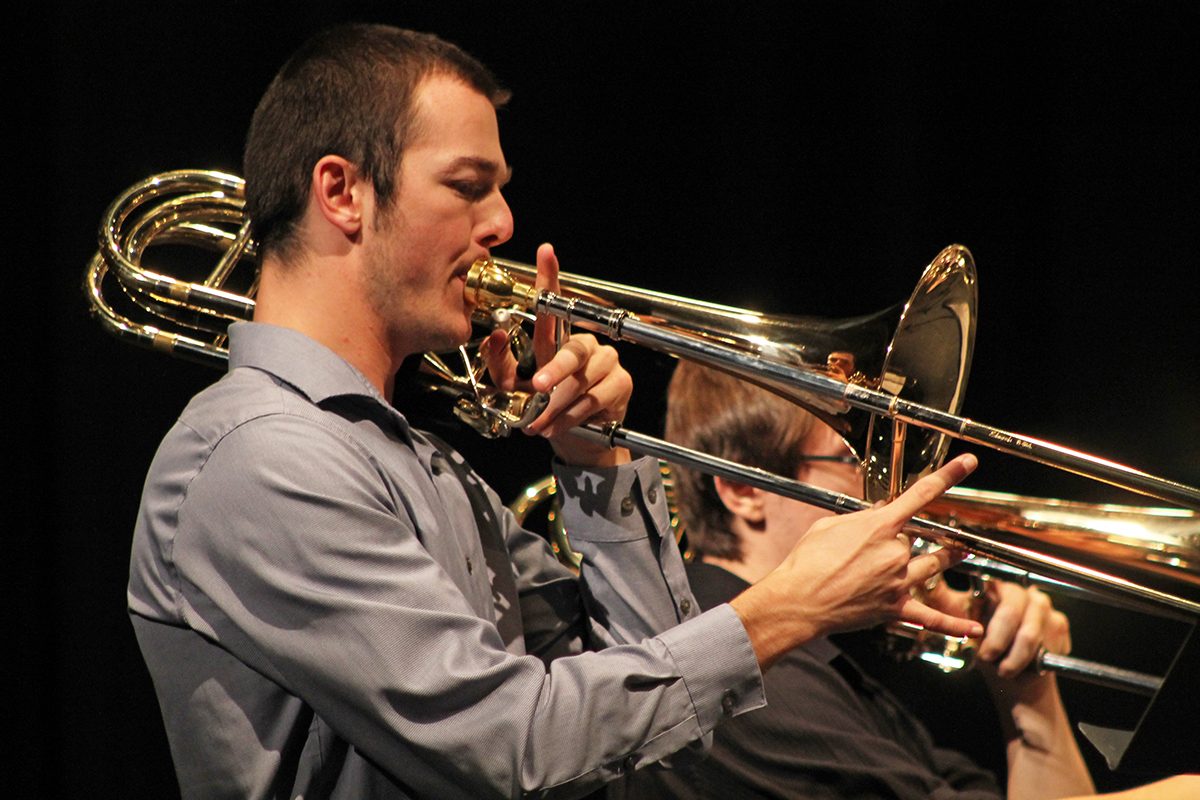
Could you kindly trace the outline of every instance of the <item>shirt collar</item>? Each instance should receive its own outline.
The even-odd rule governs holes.
[[[347,361],[323,345],[296,330],[264,323],[236,322],[229,326],[229,371],[243,366],[260,369],[290,384],[316,405],[335,397],[356,396],[370,398],[394,413],[398,413],[367,378]]]

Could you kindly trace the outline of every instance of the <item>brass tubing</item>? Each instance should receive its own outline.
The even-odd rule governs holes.
[[[1042,650],[1033,666],[1039,671],[1050,671],[1085,682],[1110,688],[1114,688],[1149,697],[1153,697],[1162,686],[1163,681],[1161,677],[1064,655],[1055,654]]]
[[[967,526],[956,527],[915,516],[909,524],[911,533],[941,545],[962,548],[1039,575],[1063,581],[1138,610],[1185,619],[1200,617],[1200,602],[1136,583],[1091,567],[994,539]],[[859,498],[828,490],[687,448],[612,424],[602,426],[588,423],[574,430],[592,441],[613,446],[623,446],[635,452],[743,483],[839,513],[849,513],[870,508],[871,504]],[[1183,617],[1170,611],[1183,612]]]
[[[512,280],[513,287],[505,293],[493,279],[485,287],[479,283],[479,271],[473,269],[467,280],[468,300],[485,307],[516,303],[528,311],[553,315],[618,341],[630,342],[758,380],[765,380],[837,400],[876,415],[931,429],[960,439],[1200,511],[1200,489],[1141,472],[1109,460],[997,428],[857,384],[849,383],[806,368],[762,357],[719,342],[668,329],[658,324],[644,322],[627,311],[576,298],[533,289],[529,284]]]

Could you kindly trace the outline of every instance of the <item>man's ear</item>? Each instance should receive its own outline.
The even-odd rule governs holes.
[[[713,480],[715,489],[722,503],[731,514],[752,524],[758,524],[764,521],[764,492],[750,485],[714,476]]]
[[[356,166],[341,156],[325,155],[315,163],[312,174],[311,197],[316,209],[323,218],[349,238],[356,238],[361,230],[364,216],[365,193],[371,187],[361,177]]]

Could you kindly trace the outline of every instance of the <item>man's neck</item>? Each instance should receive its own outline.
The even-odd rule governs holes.
[[[293,329],[329,348],[357,369],[390,401],[393,394],[394,378],[404,356],[394,352],[395,346],[379,326],[378,317],[363,306],[363,293],[356,290],[357,276],[338,263],[316,264],[309,260],[286,265],[268,260],[264,261],[253,320]]]
[[[766,567],[765,563],[760,563],[746,559],[733,559],[707,555],[701,557],[701,562],[719,567],[737,576],[748,583],[753,584],[770,572],[773,567]]]
[[[722,568],[753,584],[758,582],[779,566],[795,546],[795,537],[783,535],[767,521],[757,525],[749,523],[740,517],[732,516],[729,530],[736,537],[740,553],[738,559],[704,555],[704,561]]]

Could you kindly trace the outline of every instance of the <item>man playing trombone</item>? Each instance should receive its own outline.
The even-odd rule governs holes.
[[[1061,654],[1070,650],[1069,623],[1042,592],[999,581],[989,581],[979,615],[987,624],[978,646],[978,661],[995,699],[1007,745],[1008,782],[1003,792],[992,775],[962,754],[936,745],[923,725],[890,694],[827,639],[816,638],[788,654],[764,677],[768,707],[739,717],[716,731],[713,748],[704,762],[675,770],[646,770],[633,777],[634,797],[723,798],[791,797],[802,798],[1056,798],[1085,795],[1095,790],[1059,697],[1054,674],[1036,675],[1025,670],[1042,648]],[[861,496],[862,479],[858,463],[839,436],[807,411],[767,391],[713,370],[683,360],[677,367],[668,392],[667,438],[675,443],[848,495]],[[725,602],[800,552],[795,548],[831,512],[733,481],[673,466],[675,497],[694,561],[686,567],[694,593],[705,609]],[[968,615],[974,604],[970,593],[954,591],[941,582],[928,595],[929,604],[953,614]],[[1185,777],[1148,787],[1140,797],[1171,797],[1197,788]]]
[[[465,271],[512,235],[512,215],[501,193],[510,173],[499,143],[495,110],[507,95],[476,60],[436,37],[378,26],[345,26],[319,35],[299,50],[277,75],[254,113],[245,153],[248,205],[262,267],[253,322],[231,326],[229,374],[194,398],[161,444],[146,481],[133,544],[129,604],[137,639],[151,671],[184,797],[433,798],[583,794],[648,763],[684,758],[726,720],[762,705],[762,671],[798,645],[836,631],[901,618],[954,635],[977,634],[980,625],[912,601],[908,591],[948,565],[945,553],[912,559],[899,533],[908,518],[974,468],[972,456],[957,459],[889,505],[818,523],[792,555],[729,603],[702,613],[689,591],[654,463],[577,439],[570,430],[584,421],[620,421],[630,398],[631,381],[610,348],[578,335],[556,352],[549,324],[534,330],[539,366],[530,383],[551,400],[527,431],[549,439],[574,543],[586,559],[579,577],[558,564],[543,540],[520,529],[497,498],[447,445],[413,428],[391,403],[394,376],[407,355],[462,345],[471,333],[471,311],[463,292]],[[494,334],[486,347],[493,374],[504,389],[518,384],[504,334]],[[537,254],[539,286],[554,288],[558,262],[546,245]]]

